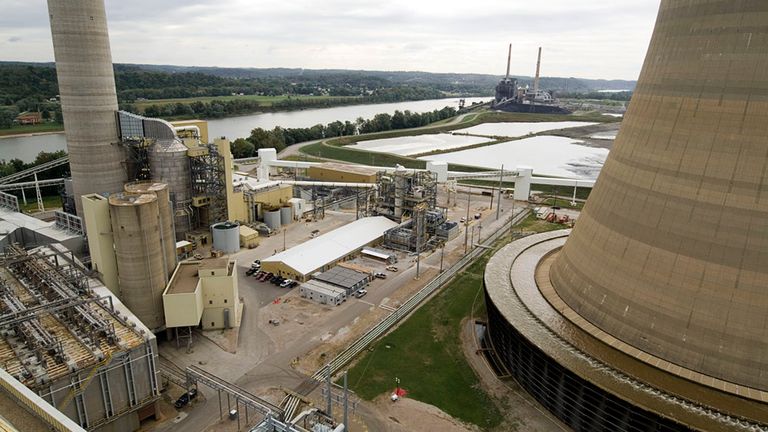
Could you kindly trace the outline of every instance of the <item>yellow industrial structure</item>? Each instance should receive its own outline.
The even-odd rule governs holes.
[[[377,170],[370,167],[359,165],[353,165],[327,162],[319,165],[309,167],[307,173],[310,179],[327,182],[365,183],[376,183],[377,179]]]
[[[239,228],[240,246],[243,248],[252,248],[257,247],[259,243],[258,239],[259,235],[257,231],[251,228],[244,225],[240,225]]]
[[[88,235],[87,239],[91,257],[92,270],[96,272],[101,281],[113,294],[118,295],[119,291],[116,256],[114,250],[114,244],[109,209],[109,203],[107,198],[98,194],[82,195],[83,215],[84,222],[88,230]]]
[[[163,294],[163,303],[167,328],[184,327],[195,327],[201,324],[204,330],[222,329],[240,326],[242,307],[240,303],[236,271],[236,261],[232,258],[208,258],[201,261],[186,261],[179,264]]]

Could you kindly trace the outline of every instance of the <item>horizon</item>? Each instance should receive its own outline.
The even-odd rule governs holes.
[[[392,72],[418,72],[502,76],[506,68],[507,44],[512,41],[512,75],[534,76],[537,48],[542,45],[542,76],[553,77],[637,81],[658,10],[658,1],[632,0],[618,4],[608,0],[593,0],[575,5],[565,0],[552,0],[539,4],[493,1],[478,5],[453,5],[450,11],[433,2],[414,4],[403,2],[377,6],[345,0],[327,0],[320,5],[301,2],[289,5],[271,1],[258,7],[246,1],[176,0],[159,3],[139,0],[130,3],[108,2],[107,12],[113,63],[160,66],[272,69],[348,70]],[[10,0],[0,20],[0,49],[3,61],[32,62],[54,62],[46,4]],[[141,13],[153,9],[151,16]]]

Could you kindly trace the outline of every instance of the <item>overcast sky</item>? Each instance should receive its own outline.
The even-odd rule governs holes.
[[[512,43],[512,74],[534,75],[537,46],[544,46],[542,75],[634,80],[638,76],[653,27],[659,0],[387,0],[106,0],[113,62],[186,65],[193,66],[323,68],[504,74],[507,44]],[[53,61],[53,54],[45,0],[0,0],[0,60],[33,61]]]

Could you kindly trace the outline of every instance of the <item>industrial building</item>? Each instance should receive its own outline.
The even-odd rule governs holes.
[[[196,327],[201,325],[203,330],[224,329],[240,326],[242,307],[240,301],[236,271],[236,260],[227,257],[205,259],[201,261],[192,261],[180,262],[162,296],[167,328]]]
[[[84,275],[82,265],[61,245],[45,246],[28,251],[13,245],[5,248],[0,260],[0,360],[4,371],[82,427],[91,430],[121,431],[138,429],[141,420],[156,415],[155,403],[159,397],[156,363],[157,350],[155,336],[113,294],[97,281]],[[46,409],[29,407],[34,413]]]
[[[768,429],[768,330],[764,323],[768,306],[768,211],[764,175],[768,163],[764,131],[767,118],[764,100],[754,99],[768,83],[764,52],[768,49],[768,2],[661,1],[658,17],[640,78],[616,141],[573,231],[540,234],[510,244],[489,261],[484,278],[488,321],[487,346],[492,349],[495,368],[516,381],[573,430],[754,431]]]
[[[373,276],[371,272],[365,272],[342,266],[336,266],[328,270],[312,275],[313,279],[343,289],[348,297],[369,284],[373,280]]]
[[[346,289],[316,280],[310,280],[300,284],[299,295],[303,298],[305,298],[321,304],[327,304],[337,306],[343,303],[349,297]]]
[[[359,251],[363,248],[381,239],[385,231],[397,225],[396,223],[382,216],[378,216],[360,219],[277,254],[262,260],[262,270],[299,281],[306,281],[314,273],[328,269],[338,262]]]
[[[310,166],[307,171],[308,177],[313,180],[328,182],[357,183],[376,183],[378,171],[375,169],[367,166],[343,164],[330,162],[325,162],[318,165]]]

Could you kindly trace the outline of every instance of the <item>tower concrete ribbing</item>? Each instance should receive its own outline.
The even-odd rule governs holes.
[[[124,151],[118,144],[115,112],[118,108],[105,9],[103,0],[48,0],[48,7],[65,131],[77,211],[81,214],[82,204],[79,196],[90,193],[111,193],[121,191],[127,178],[123,163],[125,158]]]

